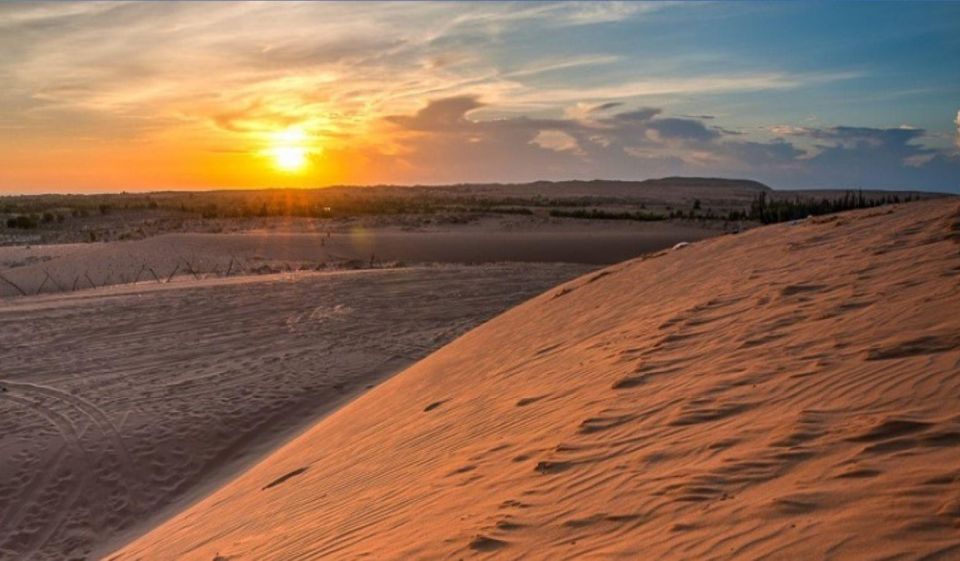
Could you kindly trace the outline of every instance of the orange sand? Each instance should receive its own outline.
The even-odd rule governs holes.
[[[960,215],[955,201],[933,201],[787,224],[709,240],[618,265],[551,290],[461,337],[323,421],[211,496],[108,558],[158,560],[454,559],[480,557],[511,559],[960,559]]]

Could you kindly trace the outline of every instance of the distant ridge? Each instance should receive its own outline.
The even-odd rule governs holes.
[[[461,188],[508,187],[521,189],[542,187],[551,188],[564,188],[587,187],[595,188],[612,187],[643,188],[724,188],[745,189],[755,191],[773,191],[774,189],[760,182],[748,179],[736,178],[703,177],[685,176],[670,176],[661,178],[654,178],[642,180],[589,179],[577,180],[539,180],[528,182],[502,183],[498,182],[482,183],[473,182],[429,185],[422,184],[406,185],[383,184],[371,187],[451,188]],[[352,188],[357,186],[347,185],[337,185],[336,188]]]
[[[639,182],[640,184],[648,186],[677,187],[697,187],[720,188],[737,188],[748,189],[758,191],[773,191],[772,188],[758,181],[746,179],[734,179],[722,178],[671,176],[657,179],[651,179]]]

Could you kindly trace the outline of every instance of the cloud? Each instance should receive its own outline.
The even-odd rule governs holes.
[[[677,77],[663,76],[594,86],[582,85],[575,87],[540,87],[535,90],[515,92],[511,97],[511,102],[519,104],[560,104],[588,100],[617,100],[665,95],[746,92],[795,89],[806,83],[806,77],[788,75],[777,73],[758,73],[737,75],[708,75],[688,77]]]
[[[921,129],[908,127],[890,128],[884,129],[864,127],[838,126],[826,128],[807,128],[798,134],[821,140],[829,140],[845,146],[867,145],[876,147],[885,146],[904,146],[924,135],[925,131]]]
[[[76,5],[0,5],[0,49],[6,54],[0,61],[0,109],[17,108],[4,115],[29,124],[30,130],[52,135],[52,115],[62,113],[112,115],[164,113],[186,124],[217,123],[216,114],[236,112],[258,102],[265,111],[282,104],[286,115],[309,121],[318,113],[355,113],[342,126],[355,127],[355,117],[370,120],[419,106],[424,97],[479,95],[497,108],[553,108],[581,102],[618,103],[629,97],[691,93],[749,91],[792,88],[821,77],[771,72],[682,76],[660,75],[647,69],[638,81],[636,62],[616,53],[558,54],[524,46],[530,29],[580,28],[639,18],[668,6],[655,4],[574,2],[515,4],[364,4],[344,6],[323,3],[171,4],[105,2]],[[572,71],[610,67],[592,87],[565,77]],[[491,57],[491,45],[507,40],[515,33],[514,50],[520,57]]]
[[[647,123],[662,112],[662,109],[646,107],[617,114],[607,119],[606,122],[611,123]]]
[[[910,159],[915,162],[921,157],[931,157],[939,153],[935,149],[926,147],[916,142],[927,134],[924,129],[908,127],[884,128],[839,126],[823,128],[803,128],[794,133],[794,136],[807,137],[818,141],[815,145],[821,152],[815,157],[825,161],[835,157],[848,162],[853,155],[862,160],[877,159],[875,160],[890,159],[902,163]]]
[[[805,127],[790,125],[774,125],[767,128],[773,133],[782,136],[797,136],[807,134],[811,130]]]
[[[659,138],[670,140],[691,140],[701,142],[708,142],[720,137],[721,133],[716,130],[708,128],[698,120],[679,118],[662,118],[650,123],[650,128],[658,133]]]
[[[802,165],[801,158],[805,156],[807,152],[780,138],[770,142],[739,141],[726,142],[718,146],[718,152],[729,158],[734,162],[738,162],[749,168],[766,170],[775,169],[800,169]]]
[[[386,117],[387,120],[410,130],[436,131],[442,129],[448,129],[467,123],[467,113],[484,106],[474,96],[459,96],[438,100],[430,103],[411,116],[396,115]]]
[[[960,110],[958,110],[954,123],[957,127],[956,136],[955,142],[957,147],[960,148]]]
[[[894,185],[956,188],[957,156],[926,146],[934,133],[947,145],[954,126],[929,133],[918,129],[783,124],[766,129],[750,115],[731,115],[731,98],[744,105],[760,98],[813,94],[805,88],[858,78],[862,74],[832,67],[814,73],[742,57],[732,64],[719,54],[677,48],[645,57],[631,38],[662,36],[660,12],[675,9],[669,4],[573,2],[499,3],[207,3],[98,2],[73,4],[0,4],[0,129],[17,132],[0,138],[0,182],[36,173],[38,157],[24,158],[26,146],[65,155],[59,168],[84,167],[94,146],[119,182],[144,177],[141,165],[122,171],[110,149],[145,144],[168,160],[151,162],[157,170],[201,152],[258,154],[275,131],[297,126],[321,147],[326,167],[340,170],[337,181],[377,182],[506,181],[543,178],[600,177],[636,178],[684,173],[756,176],[782,186]],[[150,178],[154,187],[216,165],[197,165]],[[46,184],[58,186],[57,170],[49,170]],[[960,149],[960,115],[958,111],[956,145]]]
[[[538,62],[519,69],[504,73],[503,76],[507,78],[514,78],[534,76],[551,72],[581,67],[593,67],[615,63],[622,58],[614,55],[587,55],[578,57],[559,60]]]
[[[791,136],[813,140],[812,152],[796,162],[809,183],[815,181],[825,186],[845,187],[868,186],[887,188],[913,188],[920,186],[937,189],[956,190],[960,187],[957,180],[960,175],[960,158],[926,146],[919,142],[928,134],[924,129],[906,126],[887,128],[838,126],[821,128],[811,127],[797,127],[790,130]]]
[[[864,185],[891,188],[917,188],[918,177],[926,188],[956,189],[954,177],[960,177],[960,161],[918,143],[927,132],[918,128],[822,127],[776,127],[778,132],[810,144],[807,148],[782,138],[766,141],[744,139],[742,134],[707,125],[707,119],[669,116],[658,107],[628,108],[612,115],[609,110],[625,108],[621,103],[584,106],[557,119],[535,119],[522,116],[486,120],[467,118],[467,114],[485,106],[477,97],[469,96],[435,100],[408,116],[396,115],[385,120],[418,137],[407,139],[403,157],[412,181],[426,182],[443,175],[432,162],[437,155],[448,167],[468,174],[461,180],[478,181],[507,181],[509,177],[536,178],[648,177],[660,174],[688,174],[756,177],[783,188],[822,187],[849,188]]]
[[[385,121],[399,128],[398,135],[412,134],[404,142],[403,160],[409,165],[407,172],[421,173],[429,177],[418,176],[418,181],[437,182],[438,168],[432,163],[436,158],[464,174],[475,168],[482,169],[482,173],[464,178],[471,181],[507,180],[498,173],[535,179],[539,176],[571,177],[626,176],[649,170],[673,171],[683,164],[682,147],[706,147],[723,135],[696,120],[662,116],[662,109],[649,107],[631,109],[612,114],[606,112],[623,106],[619,103],[592,106],[565,118],[531,118],[522,116],[483,120],[468,118],[468,113],[484,106],[474,95],[434,100],[410,115],[386,116]]]
[[[623,106],[623,102],[606,102],[591,108],[589,112],[601,112]],[[960,120],[960,116],[958,116],[958,120]],[[960,113],[957,114],[960,115]]]
[[[531,143],[548,150],[552,150],[560,152],[568,151],[582,155],[577,139],[568,133],[558,130],[541,130],[531,141]]]

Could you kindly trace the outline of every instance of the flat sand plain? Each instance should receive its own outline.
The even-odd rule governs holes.
[[[131,537],[222,484],[230,476],[329,411],[492,316],[586,270],[588,266],[553,264],[499,264],[482,266],[442,266],[320,273],[307,272],[205,279],[181,278],[169,284],[146,283],[0,300],[0,559],[33,560],[91,559],[91,549]]]
[[[173,233],[132,241],[0,247],[0,297],[64,292],[137,282],[155,283],[180,278],[203,278],[309,269],[376,267],[430,263],[563,262],[600,265],[614,263],[678,243],[718,235],[719,231],[671,223],[526,225],[511,231],[498,222],[436,230],[406,231],[395,228],[353,228],[347,231],[313,232]]]

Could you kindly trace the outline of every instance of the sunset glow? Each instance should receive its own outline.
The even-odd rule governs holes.
[[[285,171],[300,171],[306,164],[306,153],[305,149],[296,147],[279,147],[274,150],[274,157],[277,167]]]
[[[960,0],[811,1],[755,0],[0,0],[0,498],[0,560],[221,561],[482,559],[486,561],[580,559],[691,561],[960,559]]]
[[[960,3],[887,4],[885,11],[857,2],[833,7],[811,4],[618,3],[371,3],[92,2],[86,3],[11,3],[0,5],[0,78],[0,191],[13,192],[279,187],[313,187],[333,184],[511,182],[545,179],[640,179],[673,175],[748,177],[786,188],[831,187],[958,189],[960,146],[957,125],[960,76],[949,64],[960,57]]]
[[[303,171],[308,163],[308,149],[306,145],[306,135],[300,129],[291,129],[274,134],[273,147],[269,151],[277,168],[282,171],[291,173]]]

